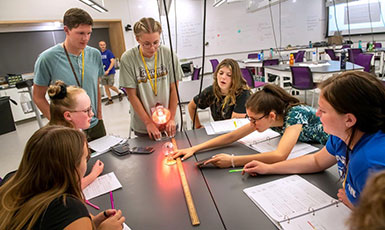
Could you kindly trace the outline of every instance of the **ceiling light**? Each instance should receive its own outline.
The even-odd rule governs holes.
[[[78,0],[80,1],[91,7],[96,10],[102,13],[107,12],[108,12],[108,10],[102,6],[92,0]]]

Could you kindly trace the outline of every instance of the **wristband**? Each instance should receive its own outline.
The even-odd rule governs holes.
[[[231,164],[233,168],[235,168],[234,159],[234,154],[231,154]]]

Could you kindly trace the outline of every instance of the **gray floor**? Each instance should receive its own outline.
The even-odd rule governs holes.
[[[15,131],[6,134],[0,135],[0,177],[2,177],[9,172],[16,169],[19,165],[23,152],[25,144],[30,137],[38,128],[37,120],[32,120],[18,124]],[[129,124],[130,120],[129,113],[129,104],[127,98],[120,102],[116,99],[114,99],[114,104],[106,106],[103,104],[102,108],[103,114],[103,118],[106,127],[107,133],[124,137],[128,137],[129,133]],[[202,112],[198,115],[203,123],[209,121],[209,116],[208,112]],[[312,93],[307,93],[307,103],[310,104],[311,102]],[[304,100],[303,92],[299,97],[302,102]],[[315,101],[314,103],[316,108],[318,94],[316,94]],[[43,119],[44,124],[48,123],[47,119]]]

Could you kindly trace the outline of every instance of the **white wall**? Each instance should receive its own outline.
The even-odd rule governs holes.
[[[0,0],[0,21],[9,21],[16,20],[14,21],[26,20],[62,20],[65,11],[74,7],[80,8],[85,10],[95,19],[121,19],[123,26],[129,24],[133,25],[134,21],[131,20],[129,7],[136,1],[124,0],[104,0],[105,7],[109,11],[106,13],[100,13],[92,8],[77,0]],[[133,38],[132,31],[126,32],[123,27],[124,38],[125,38],[126,49],[133,46],[135,43]],[[0,28],[0,32],[5,32],[10,30],[3,26],[2,26]]]

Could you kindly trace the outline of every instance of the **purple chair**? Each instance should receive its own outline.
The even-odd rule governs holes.
[[[305,53],[306,52],[301,50],[297,52],[295,56],[295,63],[303,62],[304,57]]]
[[[264,76],[265,75],[264,70],[264,68],[263,67],[266,66],[279,65],[279,59],[267,59],[262,61],[262,68],[261,67],[262,76]],[[268,82],[274,82],[277,77],[276,75],[269,75],[268,78]]]
[[[370,72],[371,66],[371,62],[373,55],[374,54],[365,54],[361,53],[356,56],[354,61],[353,63],[364,67],[364,71],[366,72]]]
[[[248,54],[248,59],[257,59],[258,57],[258,53],[252,53]]]
[[[213,73],[215,72],[217,67],[219,63],[220,62],[216,59],[210,59],[211,65],[212,65]]]
[[[382,48],[382,43],[374,43],[374,47],[375,49],[380,48]]]
[[[199,80],[199,76],[201,68],[201,67],[198,68],[194,67],[193,69],[192,80]]]
[[[351,44],[344,44],[346,45],[342,45],[342,49],[347,49],[351,48]]]
[[[313,78],[312,73],[309,67],[305,66],[290,66],[292,77],[292,88],[299,90],[304,90],[305,92],[305,104],[306,102],[306,91],[309,90],[313,90],[317,87],[316,86],[313,81]],[[312,103],[311,106],[313,106],[314,102],[314,98],[315,92],[313,91]]]
[[[325,49],[325,51],[329,56],[331,60],[338,61],[339,59],[335,54],[334,50],[332,49]]]
[[[348,57],[349,55],[348,60],[350,62],[355,63],[355,60],[358,55],[362,53],[362,49],[356,48],[351,48],[353,49],[348,49]]]
[[[245,79],[247,83],[250,88],[254,88],[254,80],[252,74],[249,69],[245,68],[241,68],[241,72],[244,79]]]

